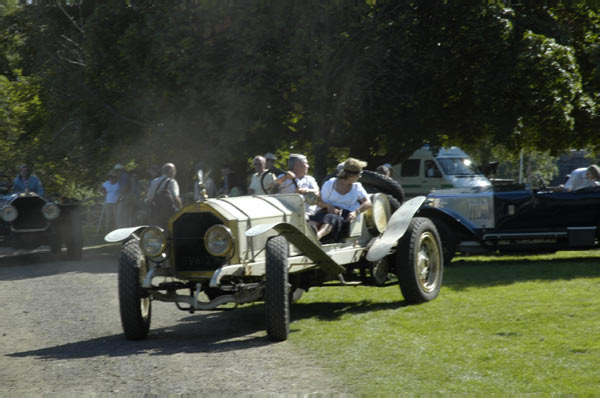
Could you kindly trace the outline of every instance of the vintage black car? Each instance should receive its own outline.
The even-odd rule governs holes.
[[[62,199],[58,201],[52,201],[33,192],[17,193],[10,193],[10,179],[4,176],[0,176],[0,245],[17,249],[32,250],[43,245],[49,245],[52,253],[56,254],[61,252],[63,245],[66,246],[68,257],[74,260],[82,258],[82,237],[80,209],[77,201]]]
[[[435,223],[441,236],[444,248],[444,259],[447,264],[455,252],[470,253],[548,253],[564,250],[586,250],[600,247],[599,233],[600,221],[600,187],[590,187],[571,192],[560,191],[550,188],[528,189],[523,183],[482,189],[454,189],[434,191],[428,195],[426,204],[418,215],[430,217]]]

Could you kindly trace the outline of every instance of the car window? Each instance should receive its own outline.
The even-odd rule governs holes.
[[[402,163],[401,170],[401,176],[404,177],[414,177],[419,176],[420,159],[409,159]]]
[[[470,159],[466,158],[438,158],[437,160],[446,175],[475,175],[480,174]]]

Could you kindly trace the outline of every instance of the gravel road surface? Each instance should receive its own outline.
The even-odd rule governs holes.
[[[288,342],[272,343],[265,336],[262,305],[245,306],[232,311],[219,311],[188,313],[177,310],[173,304],[154,302],[151,332],[147,340],[135,342],[124,340],[120,323],[117,292],[117,252],[113,250],[85,251],[83,260],[74,262],[42,252],[16,256],[0,255],[0,396],[28,396],[45,394],[53,396],[121,396],[288,395],[305,396],[325,394],[346,395],[343,383],[324,371],[311,355]]]

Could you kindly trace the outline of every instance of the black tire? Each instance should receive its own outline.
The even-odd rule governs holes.
[[[65,243],[66,245],[68,257],[71,260],[80,260],[82,257],[83,241],[82,226],[79,207],[70,211],[69,217],[66,221],[64,228]]]
[[[289,316],[290,296],[288,290],[288,247],[287,242],[284,237],[278,236],[268,239],[266,247],[266,275],[265,298],[266,327],[268,336],[271,340],[278,341],[283,341],[287,339],[289,335],[290,314]]]
[[[368,192],[382,192],[394,197],[401,205],[404,201],[404,192],[399,182],[391,178],[385,176],[379,173],[367,170],[363,170],[359,180]]]
[[[396,273],[398,278],[401,291],[406,301],[410,304],[415,304],[434,300],[438,295],[442,284],[443,274],[443,255],[440,237],[434,223],[427,218],[415,217],[411,222],[395,254]]]
[[[402,203],[392,196],[388,194],[387,196],[390,204],[391,215],[392,214],[400,207]]]
[[[142,280],[147,271],[147,266],[143,255],[137,241],[132,239],[124,243],[120,251],[118,275],[118,282],[119,302],[121,321],[126,338],[130,340],[138,340],[146,338],[149,332],[151,317],[151,301],[149,295],[142,290],[141,284]]]

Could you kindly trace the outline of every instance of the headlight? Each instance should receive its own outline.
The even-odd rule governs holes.
[[[166,245],[167,241],[162,229],[158,227],[149,227],[142,232],[139,245],[145,255],[149,257],[156,257],[164,253],[166,249]]]
[[[44,216],[47,220],[55,220],[60,214],[60,209],[57,204],[52,203],[48,203],[42,207],[42,212]]]
[[[1,208],[1,215],[2,219],[6,222],[11,222],[17,219],[18,215],[18,211],[17,210],[14,206],[10,205],[7,205]]]
[[[208,229],[204,236],[204,243],[205,247],[209,253],[214,256],[225,256],[233,249],[233,236],[230,229],[223,225],[217,224]]]

